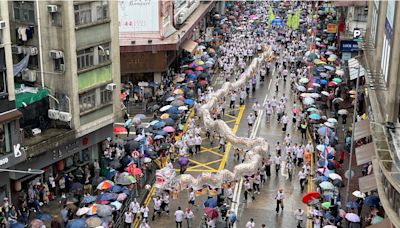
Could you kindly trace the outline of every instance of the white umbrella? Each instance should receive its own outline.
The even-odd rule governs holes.
[[[332,123],[328,122],[325,122],[324,125],[330,128],[334,128],[335,127]]]
[[[165,105],[167,106],[162,106],[164,107],[160,108],[161,113],[162,112],[166,111],[172,107],[174,106],[169,105]]]
[[[344,75],[344,71],[339,69],[338,71],[337,69],[335,73],[339,76],[343,76]]]
[[[342,180],[342,177],[339,175],[335,173],[330,173],[329,176],[330,179],[335,180],[337,179]]]
[[[315,102],[313,98],[309,97],[305,97],[303,100],[303,104],[308,105],[314,104],[314,102]]]
[[[316,93],[312,93],[311,92],[310,97],[315,98],[319,98],[320,96],[320,94]]]
[[[148,163],[152,162],[152,159],[148,157],[145,157],[144,159],[144,163]]]
[[[307,83],[309,82],[309,79],[304,77],[299,79],[299,83],[304,83],[302,84]]]
[[[337,228],[337,226],[331,225],[327,225],[322,228]]]
[[[341,115],[347,115],[348,113],[349,112],[345,109],[342,109],[338,111],[338,114]]]
[[[174,101],[176,99],[173,97],[169,97],[165,100],[169,102],[171,101]]]
[[[331,101],[334,103],[339,103],[345,101],[341,98],[336,98]]]
[[[348,221],[356,223],[360,222],[360,218],[357,214],[353,213],[347,213],[345,217]]]
[[[328,118],[327,120],[328,122],[336,124],[338,122],[337,119],[333,118]]]
[[[301,92],[303,92],[307,90],[304,86],[299,85],[298,87],[297,85],[297,90]]]
[[[360,198],[365,198],[366,197],[365,193],[362,192],[358,190],[357,190],[352,193],[355,197]]]
[[[81,216],[88,213],[90,209],[89,207],[82,207],[81,209],[80,207],[76,213],[77,216]]]
[[[317,150],[322,151],[325,149],[325,145],[321,144],[319,145],[317,145],[316,148]]]
[[[329,92],[325,91],[322,91],[321,94],[327,96],[329,96]]]
[[[188,107],[186,106],[181,106],[177,109],[179,110],[183,110],[184,111],[188,110]]]

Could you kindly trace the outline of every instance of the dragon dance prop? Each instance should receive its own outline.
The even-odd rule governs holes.
[[[157,171],[155,187],[159,190],[166,190],[179,191],[187,188],[191,188],[196,191],[202,190],[204,187],[215,188],[219,188],[225,184],[237,181],[242,177],[251,176],[258,172],[263,158],[269,154],[269,144],[262,138],[256,138],[240,137],[235,135],[227,124],[222,120],[215,120],[211,117],[210,110],[216,106],[219,98],[228,96],[230,92],[234,90],[238,91],[239,89],[244,87],[251,77],[256,74],[259,64],[263,61],[268,61],[271,59],[273,52],[271,47],[265,47],[263,53],[258,57],[254,59],[245,71],[241,75],[237,81],[232,83],[226,81],[221,88],[213,93],[207,98],[206,103],[199,107],[199,112],[202,120],[205,127],[215,132],[225,138],[233,147],[246,152],[245,161],[241,164],[236,165],[232,171],[224,169],[214,173],[205,172],[196,177],[189,174],[183,174],[177,177],[174,170],[166,167]]]

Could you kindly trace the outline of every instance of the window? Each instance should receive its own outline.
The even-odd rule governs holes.
[[[34,24],[35,22],[34,2],[26,1],[14,1],[13,4],[14,19],[17,21],[30,23]]]
[[[98,5],[96,6],[96,10],[97,20],[103,20],[109,18],[108,13],[109,9],[108,11],[108,2],[106,1],[100,1]]]
[[[366,7],[362,6],[360,7],[355,7],[354,12],[354,21],[365,22],[367,22],[368,16],[368,11]]]
[[[62,19],[60,7],[59,5],[58,8],[60,12],[58,12],[50,13],[51,20],[51,24],[52,26],[56,26],[61,27],[62,25]]]
[[[75,16],[75,25],[81,25],[89,23],[93,22],[92,21],[91,3],[85,3],[85,4],[81,4],[77,5],[74,6]]]
[[[7,93],[6,75],[6,71],[1,71],[0,74],[0,94],[5,93]]]
[[[81,113],[84,112],[94,109],[96,106],[96,89],[95,89],[93,90],[92,90],[82,94],[81,93],[79,99],[80,111]]]
[[[58,59],[54,59],[54,71],[57,72],[64,72],[65,68],[63,67],[65,67],[64,63],[64,59],[62,58]]]
[[[100,103],[101,105],[111,103],[112,101],[112,91],[106,89],[106,87],[102,87],[104,88],[101,88],[100,95]]]
[[[10,129],[10,123],[5,123],[7,124],[0,124],[0,154],[3,154],[11,152],[11,146]]]
[[[78,70],[87,68],[94,65],[94,48],[88,48],[83,50],[77,51],[77,62]]]
[[[106,43],[108,44],[103,44],[98,46],[98,63],[102,63],[107,62],[110,60],[110,43]]]
[[[381,66],[381,72],[383,75],[386,83],[388,80],[389,68],[390,56],[390,52],[391,48],[390,45],[390,41],[387,37],[385,33],[384,36],[383,34],[384,38],[382,51]]]
[[[31,69],[38,69],[39,67],[39,60],[38,55],[32,55],[29,57],[28,66]]]
[[[370,37],[372,41],[372,42],[375,46],[376,35],[377,29],[378,15],[378,11],[374,6],[373,8],[373,12],[372,16],[371,29]]]

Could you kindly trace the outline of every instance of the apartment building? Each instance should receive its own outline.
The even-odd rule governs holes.
[[[6,151],[12,151],[12,146],[20,144],[21,155],[18,161],[9,161],[5,164],[0,163],[0,168],[11,168],[20,170],[41,169],[46,172],[40,176],[12,173],[1,173],[0,182],[6,186],[1,192],[10,196],[35,181],[46,181],[49,175],[55,175],[59,172],[67,173],[98,158],[102,143],[107,137],[111,137],[114,119],[120,112],[119,92],[120,78],[117,1],[37,1],[0,1],[0,19],[1,37],[0,64],[2,72],[0,90],[0,122],[7,142]],[[5,132],[15,132],[10,134]]]

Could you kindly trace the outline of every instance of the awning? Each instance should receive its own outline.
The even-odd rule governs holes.
[[[358,60],[354,58],[352,58],[348,60],[349,73],[350,75],[350,80],[356,79],[359,75],[360,77],[365,75],[365,69],[360,65]]]
[[[185,50],[190,53],[193,53],[196,49],[198,45],[199,44],[189,39],[185,40],[181,45],[181,48]]]
[[[359,183],[359,190],[362,192],[367,192],[378,189],[377,188],[377,185],[376,180],[374,174],[369,174],[371,175],[361,177],[358,179]]]
[[[365,227],[368,228],[394,228],[394,224],[393,226],[392,224],[389,219],[390,218],[386,218],[384,219],[379,223]]]
[[[355,147],[355,152],[357,164],[358,166],[369,162],[372,161],[372,158],[375,154],[375,150],[374,143],[369,143],[356,148]]]
[[[21,84],[15,83],[16,93],[16,98],[15,100],[16,104],[16,108],[18,108],[29,105],[36,102],[41,100],[48,96],[49,92],[47,89],[37,88],[30,87],[26,86],[22,89]]]
[[[371,135],[370,125],[370,121],[367,119],[363,120],[362,120],[355,123],[355,129],[354,136],[354,140],[358,140]]]

